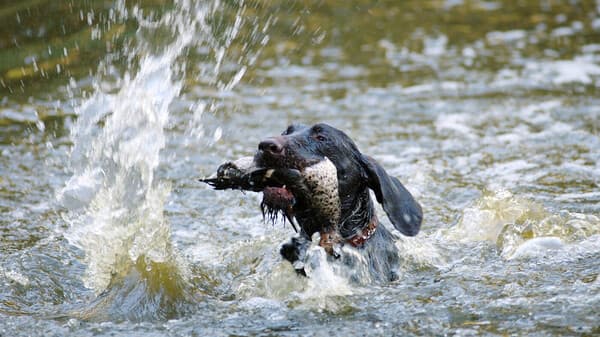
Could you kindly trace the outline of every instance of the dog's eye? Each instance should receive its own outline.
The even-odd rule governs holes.
[[[292,133],[293,133],[294,129],[294,127],[293,126],[289,126],[282,134],[283,135],[288,135]]]
[[[328,139],[324,136],[320,134],[317,134],[315,137],[315,139],[321,142],[323,142],[327,140]]]

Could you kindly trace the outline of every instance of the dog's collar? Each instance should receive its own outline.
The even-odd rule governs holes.
[[[345,241],[355,247],[362,247],[366,241],[370,239],[376,231],[378,223],[378,219],[376,215],[373,215],[368,225],[364,227],[353,236]]]

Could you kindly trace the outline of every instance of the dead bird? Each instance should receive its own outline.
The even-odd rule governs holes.
[[[309,166],[304,166],[302,170],[286,168],[266,168],[258,167],[253,157],[244,157],[234,161],[230,161],[220,165],[215,176],[199,180],[213,186],[216,190],[229,189],[236,189],[263,192],[263,199],[260,206],[264,217],[274,222],[280,213],[290,222],[296,232],[299,230],[295,220],[295,209],[307,210],[312,214],[311,219],[318,219],[318,223],[310,226],[320,228],[320,245],[330,254],[336,256],[334,245],[342,241],[338,234],[337,225],[340,219],[340,203],[338,191],[337,172],[335,165],[326,157]]]

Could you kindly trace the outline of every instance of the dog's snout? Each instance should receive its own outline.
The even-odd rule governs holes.
[[[269,138],[265,140],[264,140],[259,143],[259,150],[273,154],[281,154],[283,150],[283,145],[282,141],[281,141],[276,138]]]

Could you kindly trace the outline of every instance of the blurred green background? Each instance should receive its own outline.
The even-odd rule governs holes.
[[[291,64],[322,64],[321,49],[333,46],[340,49],[338,59],[343,63],[369,66],[369,81],[379,85],[392,81],[408,84],[419,83],[421,78],[440,76],[440,67],[453,68],[464,47],[482,43],[485,52],[476,54],[466,66],[472,69],[492,72],[501,69],[518,53],[524,58],[545,59],[568,59],[581,52],[581,46],[600,43],[600,22],[597,15],[599,4],[594,1],[523,0],[519,1],[347,1],[324,0],[320,1],[251,1],[245,3],[244,16],[263,22],[270,18],[276,18],[268,31],[269,43],[261,52],[257,67],[251,67],[245,80],[253,80],[253,70],[278,57],[287,57]],[[27,0],[4,0],[0,6],[0,91],[16,99],[47,94],[55,86],[64,84],[71,77],[77,79],[96,73],[98,62],[105,59],[107,54],[120,50],[123,42],[137,29],[135,20],[115,18],[114,1]],[[449,60],[427,67],[390,67],[388,62],[381,62],[386,50],[386,41],[409,52],[422,53],[428,42],[424,37],[441,36],[448,51],[459,51],[449,56]],[[172,1],[146,0],[122,2],[128,9],[137,6],[146,12],[160,12],[173,7]],[[250,37],[242,32],[234,42],[240,50]],[[497,40],[490,32],[517,32],[512,36],[501,36]],[[238,2],[228,0],[222,6],[234,8],[238,6]],[[227,20],[215,20],[214,25],[227,26]],[[527,32],[524,40],[518,31]],[[308,60],[306,55],[315,55]]]

